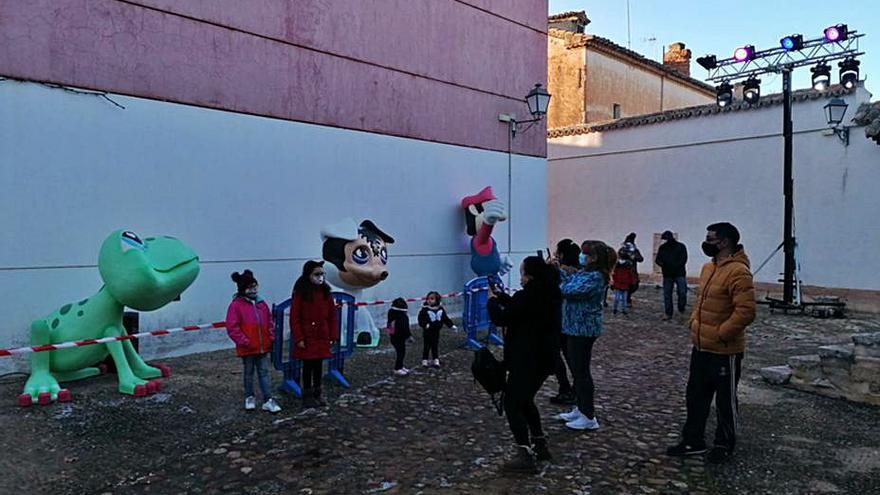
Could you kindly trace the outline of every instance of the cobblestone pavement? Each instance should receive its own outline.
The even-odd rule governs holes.
[[[880,328],[877,316],[855,315],[843,321],[762,313],[752,329],[740,392],[742,429],[735,459],[723,466],[706,466],[701,459],[673,459],[662,454],[666,446],[676,442],[684,414],[684,397],[689,341],[681,321],[660,322],[660,292],[648,287],[638,293],[634,314],[610,318],[594,352],[594,375],[597,385],[597,414],[602,428],[593,432],[570,432],[552,416],[561,410],[547,401],[555,391],[555,378],[548,379],[538,401],[555,459],[536,476],[504,476],[497,470],[510,449],[511,438],[504,419],[496,416],[486,395],[474,384],[469,371],[471,352],[456,349],[462,335],[449,332],[442,337],[443,369],[418,369],[409,377],[391,377],[392,351],[387,347],[358,352],[347,368],[353,389],[329,388],[330,408],[302,412],[293,398],[284,397],[279,415],[241,410],[241,365],[230,350],[169,360],[174,373],[161,394],[140,400],[115,394],[113,375],[71,385],[74,403],[21,409],[13,405],[22,381],[0,384],[0,473],[0,493],[239,493],[354,494],[358,493],[441,494],[555,494],[880,493],[880,408],[848,403],[763,384],[758,375],[759,367],[784,363],[787,356],[813,351],[817,345],[847,341],[849,333]],[[410,345],[407,364],[416,365],[421,343]]]

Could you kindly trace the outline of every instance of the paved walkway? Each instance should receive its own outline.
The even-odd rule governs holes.
[[[611,318],[594,351],[594,374],[597,385],[597,415],[603,427],[595,432],[570,432],[553,415],[561,410],[548,402],[557,384],[551,377],[541,392],[539,404],[556,460],[535,477],[510,477],[497,470],[510,449],[511,438],[504,419],[496,416],[486,395],[473,382],[469,370],[471,353],[455,348],[461,336],[450,333],[443,335],[444,367],[440,370],[419,369],[411,377],[390,377],[393,355],[387,347],[358,353],[347,371],[355,387],[349,390],[330,389],[331,406],[323,411],[299,411],[291,397],[282,399],[284,411],[276,416],[239,409],[241,367],[230,351],[169,360],[174,372],[162,394],[141,400],[115,394],[112,375],[73,385],[74,403],[22,410],[12,406],[22,382],[0,385],[4,404],[0,409],[0,494],[22,489],[37,493],[246,493],[353,494],[357,493],[442,494],[551,494],[880,493],[880,408],[828,399],[764,384],[756,373],[761,366],[783,363],[787,355],[811,352],[817,345],[845,341],[850,332],[880,328],[876,317],[858,315],[845,321],[771,315],[764,309],[752,329],[741,389],[741,438],[735,459],[725,466],[706,466],[701,459],[673,459],[662,454],[666,446],[676,442],[684,414],[684,391],[690,343],[681,322],[660,322],[659,292],[647,287],[637,294],[638,305],[630,316]],[[416,365],[419,343],[410,347],[409,365]]]

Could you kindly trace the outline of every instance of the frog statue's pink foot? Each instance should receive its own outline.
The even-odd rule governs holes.
[[[160,380],[151,380],[146,384],[147,394],[151,395],[160,392],[162,387],[162,384]]]
[[[171,375],[171,369],[167,365],[161,364],[154,364],[150,365],[160,370],[162,375],[162,378],[169,378]]]

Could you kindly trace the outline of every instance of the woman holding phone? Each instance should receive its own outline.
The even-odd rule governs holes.
[[[507,372],[507,380],[504,398],[504,407],[515,442],[514,457],[501,468],[507,472],[524,473],[537,473],[536,460],[549,461],[551,457],[541,423],[540,414],[534,401],[535,396],[548,376],[555,372],[561,311],[561,297],[557,270],[540,256],[530,256],[523,261],[520,267],[522,289],[511,296],[498,290],[496,285],[491,285],[488,307],[490,317],[495,324],[506,329],[503,361]]]

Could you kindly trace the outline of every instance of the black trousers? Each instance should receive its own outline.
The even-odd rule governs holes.
[[[395,365],[394,370],[401,370],[404,366],[404,360],[406,352],[406,339],[398,339],[392,336],[391,341],[396,353]]]
[[[717,425],[714,442],[715,446],[733,450],[735,446],[738,415],[738,407],[736,392],[741,372],[742,353],[730,355],[717,354],[700,351],[694,348],[691,355],[689,375],[686,389],[687,417],[683,432],[683,439],[687,444],[697,446],[705,445],[705,427],[714,396],[717,419]]]
[[[302,360],[302,388],[305,389],[321,388],[322,376],[322,359],[315,359],[313,360]]]
[[[592,350],[597,337],[580,337],[568,335],[566,338],[567,346],[568,361],[571,366],[577,400],[577,406],[580,412],[589,418],[595,418],[594,397],[595,388],[590,368],[591,362]]]
[[[438,348],[439,344],[440,328],[432,329],[429,327],[424,330],[423,337],[423,350],[422,359],[425,360],[429,359],[429,354],[432,356],[431,359],[438,359]]]
[[[561,395],[566,395],[572,392],[572,386],[568,378],[568,373],[566,365],[567,360],[565,351],[567,346],[565,334],[560,334],[560,350],[557,354],[556,361],[556,370],[555,374],[558,384],[558,393]]]
[[[532,439],[544,436],[539,412],[535,403],[534,399],[544,380],[528,370],[521,370],[513,369],[508,375],[504,398],[504,408],[511,431],[517,445],[530,445],[530,434]]]

